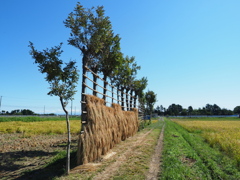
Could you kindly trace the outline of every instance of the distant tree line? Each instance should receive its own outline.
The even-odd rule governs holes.
[[[9,111],[2,110],[0,114],[1,115],[40,115],[36,113],[31,110],[27,109],[16,109],[9,112]],[[53,113],[49,113],[51,114],[43,114],[46,115],[56,115]]]
[[[240,114],[240,106],[236,106],[233,110],[230,110],[225,108],[221,108],[217,105],[216,104],[210,105],[212,104],[207,104],[203,107],[201,108],[195,109],[194,110],[192,106],[189,106],[187,109],[178,104],[171,104],[168,108],[164,108],[162,105],[158,106],[154,109],[154,113],[155,113],[162,116],[183,116],[200,115],[204,115],[208,116],[215,115],[227,115]]]

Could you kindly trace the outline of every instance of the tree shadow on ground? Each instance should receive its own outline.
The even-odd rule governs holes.
[[[66,151],[62,148],[67,146],[60,144],[55,146],[57,148],[61,147],[61,149],[57,149],[53,152],[48,152],[43,150],[19,151],[8,152],[0,153],[0,178],[25,180],[28,179],[52,179],[56,177],[64,175],[65,171],[66,163]],[[76,158],[77,140],[73,140],[71,148],[73,151],[71,154],[71,167],[76,167]]]
[[[66,164],[66,154],[64,154],[64,156],[56,160],[53,160],[53,162],[47,165],[47,166],[40,169],[35,170],[27,172],[26,172],[21,176],[15,179],[18,180],[26,180],[26,179],[30,180],[34,179],[35,180],[48,180],[52,179],[56,177],[59,177],[64,175],[66,171],[65,172]],[[71,168],[75,167],[77,165],[76,160],[76,152],[72,152],[71,155]]]
[[[16,162],[21,161],[25,160],[24,159],[37,157],[50,156],[54,155],[58,152],[53,152],[35,151],[16,151],[14,152],[10,152],[0,153],[0,169],[6,171],[14,171],[27,166],[31,165],[31,163],[27,164],[29,165],[23,164],[16,164]]]

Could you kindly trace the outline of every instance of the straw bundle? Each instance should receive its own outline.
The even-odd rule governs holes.
[[[112,104],[112,107],[105,106],[104,100],[91,95],[86,95],[87,117],[87,123],[84,127],[84,133],[79,136],[78,149],[77,158],[78,164],[84,164],[100,159],[102,155],[104,155],[116,144],[135,134],[138,130],[138,110],[133,108],[133,111],[122,111],[121,106],[117,104]]]

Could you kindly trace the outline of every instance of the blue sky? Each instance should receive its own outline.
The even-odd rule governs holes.
[[[158,101],[155,105],[162,105],[167,108],[172,103],[179,104],[186,108],[191,105],[195,108],[203,107],[208,103],[218,105],[222,108],[232,109],[240,104],[240,86],[238,82],[240,73],[240,21],[240,1],[236,0],[225,1],[221,0],[192,0],[153,0],[149,1],[139,0],[123,1],[95,0],[85,0],[80,3],[85,7],[89,8],[93,6],[101,5],[105,7],[106,15],[110,17],[115,33],[120,35],[122,52],[126,55],[135,56],[137,63],[142,67],[138,74],[138,78],[145,76],[148,80],[148,86],[146,90],[153,90],[157,95]],[[0,12],[0,19],[1,25],[0,32],[1,36],[0,47],[0,75],[1,79],[0,92],[2,99],[1,110],[30,109],[38,113],[43,113],[45,105],[45,112],[63,113],[58,98],[47,95],[49,84],[44,80],[44,76],[38,71],[37,66],[29,54],[28,41],[32,41],[38,50],[64,43],[63,48],[64,52],[62,58],[67,61],[71,59],[76,60],[81,68],[81,58],[80,51],[67,44],[70,30],[65,27],[63,23],[78,1],[72,0],[68,1],[62,0],[41,1],[23,0],[1,1]],[[73,102],[73,113],[80,113],[80,86]]]

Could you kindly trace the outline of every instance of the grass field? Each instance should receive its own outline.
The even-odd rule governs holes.
[[[221,123],[225,123],[225,121],[216,121],[216,119],[213,121],[201,121],[198,118],[198,123],[202,125],[202,128],[198,128],[196,121],[191,121],[188,119],[183,120],[177,120],[174,122],[170,120],[166,120],[166,124],[164,138],[164,142],[163,159],[161,179],[222,179],[233,180],[240,179],[240,170],[239,165],[235,159],[228,155],[216,146],[210,146],[208,142],[204,139],[208,135],[204,133],[216,133],[217,131],[216,126],[211,126],[210,123],[215,123],[215,125],[220,125]],[[234,121],[230,121],[229,124],[230,124]]]

